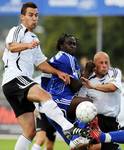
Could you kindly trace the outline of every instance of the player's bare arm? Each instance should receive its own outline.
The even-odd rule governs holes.
[[[82,80],[82,84],[87,87],[87,88],[92,89],[98,90],[104,92],[115,92],[117,89],[117,87],[112,83],[98,84],[93,84],[87,79],[83,77],[81,78]]]
[[[15,53],[15,52],[19,52],[30,49],[37,47],[39,45],[39,41],[33,40],[31,41],[33,42],[27,43],[19,43],[15,42],[8,44],[7,48],[12,52]]]
[[[54,68],[45,61],[45,62],[42,63],[37,67],[39,71],[40,69],[42,72],[54,74],[56,75],[66,83],[64,84],[70,84],[70,76],[68,74],[58,70]]]

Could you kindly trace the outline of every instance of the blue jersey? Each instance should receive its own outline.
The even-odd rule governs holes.
[[[65,84],[58,76],[54,75],[53,74],[48,84],[47,89],[48,92],[51,93],[51,94],[53,98],[60,108],[66,111],[71,102],[72,99],[75,93],[70,89],[69,85],[65,85]],[[59,51],[55,56],[50,59],[50,63],[53,67],[57,68],[57,69],[69,74],[72,78],[77,79],[79,79],[80,73],[80,68],[78,64],[77,59],[73,56],[65,52],[61,51]]]
[[[45,89],[52,95],[53,99],[65,114],[66,116],[66,112],[71,102],[73,97],[76,94],[70,89],[69,85],[65,85],[65,84],[58,76],[54,75],[53,74],[50,78],[44,77],[42,77],[42,80],[41,84],[44,89]],[[68,74],[73,78],[75,79],[79,79],[80,75],[80,66],[78,64],[77,59],[73,56],[65,52],[61,51],[59,51],[55,56],[51,58],[49,63],[54,67],[57,69],[62,71]],[[51,123],[61,135],[68,144],[69,144],[70,141],[65,137],[62,131],[62,128],[53,121],[49,120]],[[77,124],[78,126],[78,122],[76,122]],[[74,136],[73,138],[75,138]]]

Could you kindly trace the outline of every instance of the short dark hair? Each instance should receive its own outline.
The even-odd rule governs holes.
[[[67,38],[74,37],[72,34],[69,34],[65,33],[61,35],[57,42],[56,47],[56,48],[58,51],[61,50],[61,47],[64,43]],[[75,37],[76,41],[77,43],[77,39]]]
[[[33,9],[37,8],[37,5],[35,3],[31,2],[26,2],[28,3],[24,3],[22,6],[21,10],[21,14],[25,15],[26,11],[26,9],[30,7],[31,8],[35,8]]]

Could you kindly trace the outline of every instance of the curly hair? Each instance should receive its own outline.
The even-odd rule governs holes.
[[[67,38],[74,37],[77,43],[77,38],[76,38],[71,34],[69,34],[65,33],[64,35],[63,33],[57,41],[56,48],[58,51],[61,50],[61,47],[64,43]]]

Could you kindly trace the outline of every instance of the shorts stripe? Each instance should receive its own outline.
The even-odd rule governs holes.
[[[17,80],[21,83],[17,83],[17,85],[18,85],[20,89],[24,89],[28,87],[30,85],[36,82],[34,82],[34,81],[28,78],[29,79],[24,78],[23,76],[19,76],[18,78],[17,76]]]
[[[31,83],[25,79],[21,76],[17,77],[17,78],[22,84],[27,85]]]

